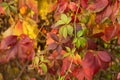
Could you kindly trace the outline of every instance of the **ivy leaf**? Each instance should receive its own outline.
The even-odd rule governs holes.
[[[73,33],[73,27],[71,25],[67,25],[67,32],[71,37]]]
[[[67,15],[65,14],[61,14],[61,20],[66,24],[67,24],[71,21],[71,17],[67,17]]]
[[[61,20],[66,23],[67,21],[67,15],[65,14],[61,14]]]
[[[80,37],[79,41],[80,39],[80,43],[81,47],[85,47],[85,45],[87,41],[84,37]]]
[[[110,27],[106,27],[104,33],[104,35],[102,37],[103,40],[107,42],[108,41],[115,37],[116,36],[117,36],[119,30],[120,30],[119,26],[120,28],[120,25],[118,24],[114,24],[116,25],[111,24],[111,25],[108,26]]]
[[[39,62],[39,57],[35,56],[37,57],[34,57],[33,62],[34,64],[38,66]]]
[[[81,30],[77,32],[77,37],[81,37],[84,33],[84,30]]]
[[[98,23],[103,22],[111,16],[112,12],[112,9],[109,5],[106,9],[98,13],[97,12],[96,19],[97,24]]]
[[[13,6],[10,6],[10,9],[15,13],[17,13],[17,8]]]
[[[87,8],[88,6],[88,0],[80,0],[80,4],[82,8]]]
[[[65,38],[67,37],[67,32],[68,34],[67,30],[67,27],[66,26],[62,26],[59,31],[59,34]]]
[[[9,4],[5,2],[1,2],[3,3],[0,3],[0,6],[7,7],[8,5]]]
[[[37,14],[38,14],[38,4],[36,0],[26,0],[26,2],[27,6],[31,9]]]
[[[105,62],[110,62],[111,60],[111,58],[109,54],[105,51],[98,51],[98,55],[101,60]]]
[[[55,41],[59,42],[59,38],[56,34],[52,33],[50,33],[51,38]]]
[[[47,68],[46,64],[43,63],[39,65],[42,69],[44,72],[45,73],[47,73]]]
[[[23,21],[22,26],[23,30],[23,34],[25,34],[29,35],[30,38],[35,39],[37,35],[38,31],[37,25],[35,21],[29,18],[27,18]]]
[[[89,9],[95,12],[99,12],[106,8],[108,4],[108,0],[96,0],[96,1],[88,6]]]
[[[68,6],[70,10],[74,12],[75,11],[77,10],[77,4],[74,2],[70,2]]]
[[[62,20],[58,20],[56,24],[55,25],[56,28],[58,25],[62,25],[66,23]]]
[[[63,31],[65,26],[62,26],[61,28],[60,26],[59,33],[61,37],[63,35]]]
[[[76,37],[73,39],[73,43],[76,43],[78,39]]]
[[[64,27],[63,30],[63,37],[66,38],[67,38],[67,32],[68,34],[67,29],[67,27]]]
[[[94,57],[94,51],[87,51],[83,59],[82,63],[83,69],[84,69],[86,74],[90,76],[92,76],[99,71],[100,68],[98,60],[96,57],[95,55]]]
[[[79,48],[81,44],[80,40],[77,39],[76,43],[76,47]]]

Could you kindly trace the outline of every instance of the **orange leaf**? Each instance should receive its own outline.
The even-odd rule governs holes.
[[[19,36],[20,35],[23,33],[22,23],[19,19],[17,23],[18,24],[16,24],[14,29],[14,33]]]

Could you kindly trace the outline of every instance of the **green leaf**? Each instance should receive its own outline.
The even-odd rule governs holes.
[[[73,44],[77,42],[78,39],[76,38],[73,39]]]
[[[77,37],[81,37],[84,33],[84,30],[81,30],[77,32]]]
[[[13,6],[10,6],[10,9],[15,13],[17,13],[17,8]]]
[[[63,27],[60,27],[59,31],[59,35],[62,36],[63,36],[63,30],[65,26],[61,26]]]
[[[68,52],[70,52],[72,50],[68,47],[65,47]]]
[[[66,38],[67,38],[67,32],[68,34],[67,29],[67,27],[64,27],[63,30],[63,37]]]
[[[0,5],[1,6],[5,7],[8,6],[8,3],[4,2],[3,1]]]
[[[40,64],[39,63],[39,57],[35,56],[37,57],[34,57],[33,63],[36,65]]]
[[[66,23],[67,23],[67,19],[68,21],[67,16],[66,14],[65,14],[61,14],[61,20]]]
[[[64,58],[70,55],[70,53],[66,53],[63,55],[63,59]]]
[[[76,50],[76,48],[73,48],[71,52],[74,54],[74,53]]]
[[[77,40],[76,43],[76,47],[79,48],[81,44],[80,40]]]
[[[8,6],[6,9],[7,10],[5,10],[7,15],[10,15],[10,10]]]
[[[44,72],[45,73],[47,73],[47,68],[46,64],[42,63],[41,65],[40,63],[40,66]]]
[[[67,24],[70,23],[71,19],[72,21],[71,17],[68,17],[67,20]]]
[[[81,47],[85,47],[85,45],[87,41],[84,37],[82,37],[78,40],[80,40]]]
[[[64,80],[65,76],[60,76],[59,75],[58,80]]]
[[[58,20],[56,24],[55,23],[56,28],[57,26],[65,24],[66,23],[61,20]]]
[[[42,63],[44,60],[44,56],[41,56],[40,59]]]
[[[73,27],[71,25],[67,25],[67,32],[71,37],[73,33]]]
[[[14,6],[10,6],[10,9],[15,13],[17,13],[17,8]]]
[[[80,21],[82,23],[88,23],[89,19],[89,16],[83,16]]]

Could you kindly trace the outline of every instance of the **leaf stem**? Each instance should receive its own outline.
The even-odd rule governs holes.
[[[75,34],[74,32],[75,35],[75,39],[77,37],[76,34],[77,34],[76,29],[76,22],[78,11],[80,7],[80,0],[78,0],[78,5],[77,10],[75,14],[74,24]]]

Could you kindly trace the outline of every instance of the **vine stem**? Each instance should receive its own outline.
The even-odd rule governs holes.
[[[20,78],[25,69],[28,65],[29,61],[27,61],[25,65],[23,67],[21,71],[15,80],[20,80]]]
[[[77,10],[75,14],[74,24],[75,34],[74,32],[75,35],[75,39],[77,37],[76,34],[76,22],[78,11],[80,7],[80,0],[78,0],[78,5]]]
[[[65,72],[64,80],[65,78],[70,71],[71,67],[72,67],[73,59],[72,59],[70,63],[70,65],[66,73]]]

